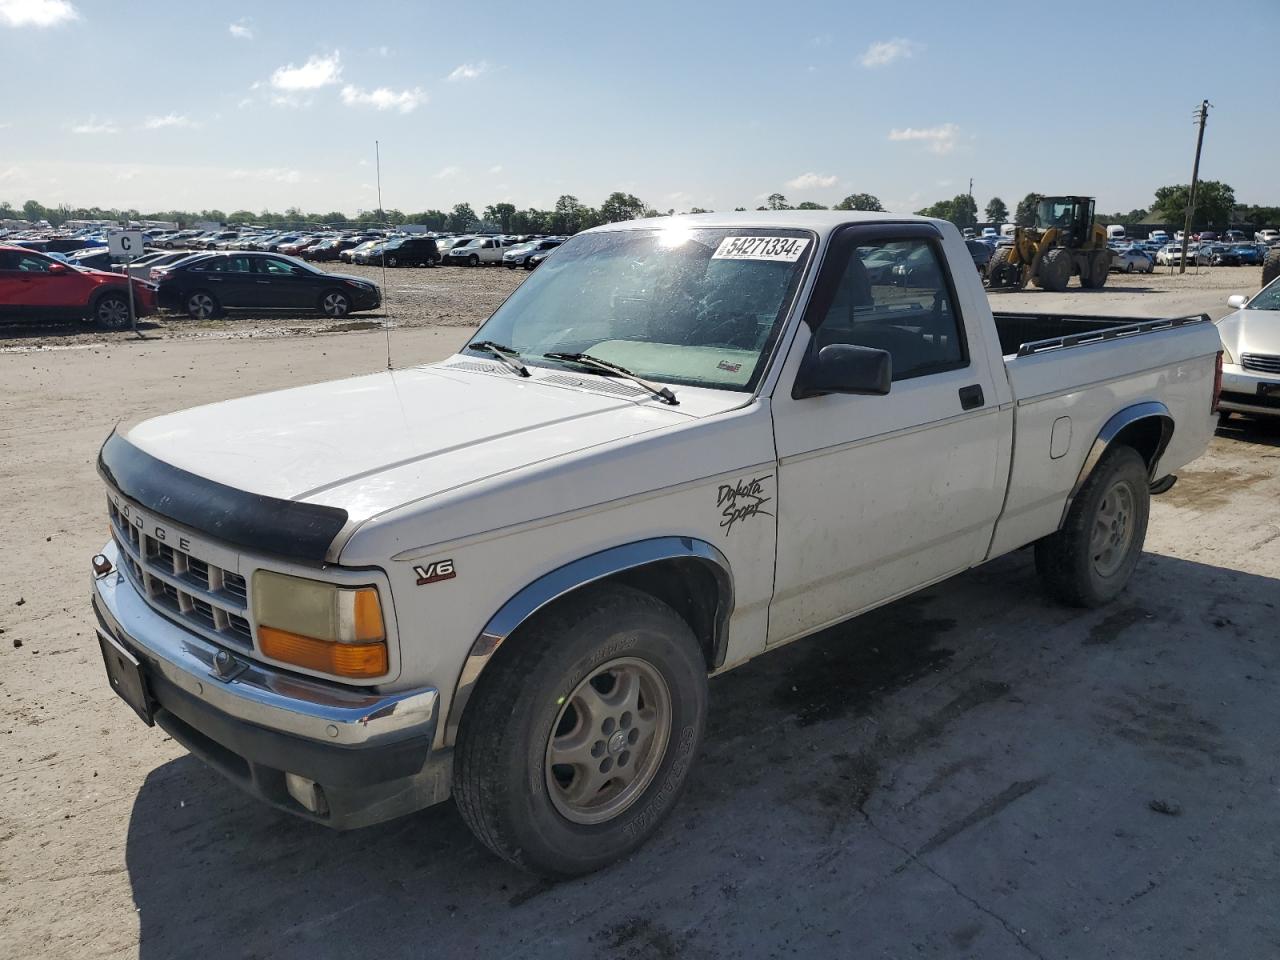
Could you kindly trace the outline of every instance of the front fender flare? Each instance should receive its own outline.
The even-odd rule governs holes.
[[[444,746],[454,745],[464,711],[482,672],[504,641],[532,616],[547,605],[579,588],[621,573],[668,560],[691,559],[704,563],[715,579],[719,588],[713,639],[713,667],[720,667],[725,659],[729,618],[734,606],[733,580],[728,560],[716,547],[700,539],[671,536],[648,539],[613,547],[571,562],[536,579],[511,597],[490,619],[468,652],[452,696],[444,736]]]

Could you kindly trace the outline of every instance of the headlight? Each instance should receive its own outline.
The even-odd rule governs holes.
[[[336,676],[367,679],[385,675],[389,666],[384,622],[377,588],[370,586],[353,588],[260,570],[253,577],[253,614],[262,653],[270,658]]]
[[[1236,365],[1236,361],[1225,343],[1221,343],[1221,349],[1223,356],[1223,360],[1224,364]]]

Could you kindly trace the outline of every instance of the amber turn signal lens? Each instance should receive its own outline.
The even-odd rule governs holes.
[[[270,627],[259,626],[259,646],[265,656],[309,669],[344,677],[364,679],[383,676],[389,668],[386,642],[358,643],[341,643],[319,640]],[[377,601],[375,592],[374,597],[375,609]]]
[[[384,623],[377,589],[370,587],[359,589],[354,594],[354,608],[353,612],[354,628],[354,638],[359,644],[385,640]]]

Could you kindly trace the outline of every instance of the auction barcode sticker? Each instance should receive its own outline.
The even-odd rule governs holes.
[[[729,259],[795,262],[802,254],[810,242],[808,238],[785,237],[751,236],[735,237],[731,236],[723,239],[711,259]]]

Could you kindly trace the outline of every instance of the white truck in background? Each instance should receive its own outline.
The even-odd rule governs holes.
[[[1214,429],[1220,338],[1206,316],[1158,320],[993,313],[958,229],[943,221],[878,214],[791,211],[678,217],[607,225],[572,237],[506,301],[457,354],[439,363],[239,399],[160,417],[111,434],[100,454],[112,538],[92,563],[98,635],[111,685],[139,713],[259,798],[319,823],[346,829],[399,816],[454,795],[465,820],[494,853],[544,876],[582,875],[625,855],[656,830],[689,779],[706,728],[707,677],[1030,543],[1049,596],[1082,607],[1107,603],[1125,588],[1143,547],[1150,499],[1205,450]],[[909,276],[883,268],[906,257]]]

